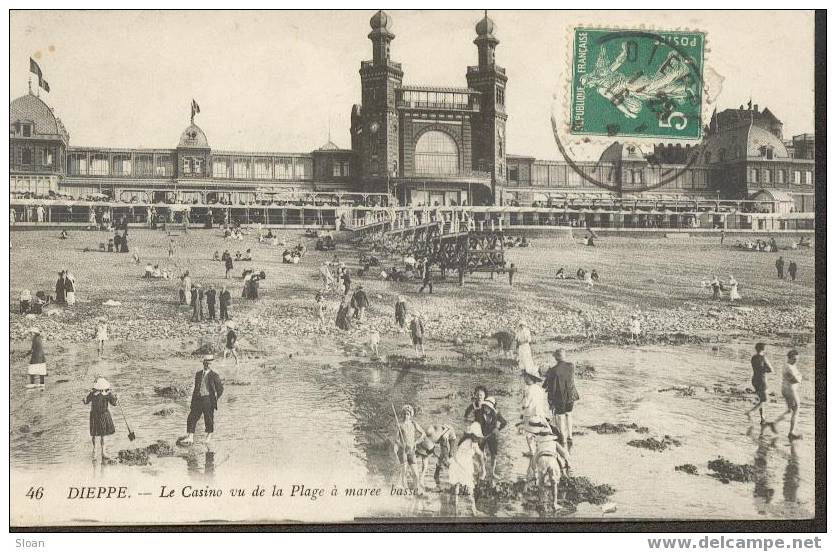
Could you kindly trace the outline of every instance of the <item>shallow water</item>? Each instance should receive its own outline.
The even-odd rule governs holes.
[[[92,346],[68,346],[50,355],[51,372],[46,392],[23,390],[26,358],[13,354],[11,451],[13,498],[33,484],[45,485],[51,494],[34,514],[29,503],[13,501],[13,519],[37,515],[44,521],[71,523],[83,520],[134,523],[151,522],[341,520],[375,517],[463,515],[468,508],[452,505],[446,493],[429,492],[423,499],[390,496],[395,465],[387,439],[394,433],[392,408],[407,403],[417,405],[420,424],[451,423],[460,431],[472,388],[480,383],[497,392],[499,406],[510,425],[500,434],[499,476],[513,480],[526,474],[525,439],[514,430],[523,386],[516,371],[461,373],[408,369],[370,361],[356,350],[340,349],[325,339],[296,345],[305,351],[291,358],[279,349],[246,361],[236,372],[231,362],[218,361],[215,367],[228,383],[216,417],[216,440],[209,455],[203,443],[202,422],[198,422],[197,445],[182,457],[152,459],[152,466],[91,465],[87,407],[80,403],[94,374],[104,374],[114,385],[137,440],[131,443],[118,409],[112,411],[118,432],[108,440],[108,451],[145,446],[159,439],[173,440],[184,433],[189,396],[174,401],[154,395],[153,386],[180,385],[190,391],[198,360],[186,355],[172,355],[173,344],[117,343],[98,361]],[[593,378],[576,380],[581,398],[575,409],[574,472],[614,487],[617,512],[603,515],[600,507],[584,504],[568,517],[604,519],[633,518],[807,518],[814,514],[813,345],[801,347],[802,405],[799,430],[805,438],[789,446],[786,421],[776,436],[752,426],[743,413],[754,403],[752,393],[742,398],[714,391],[715,383],[744,389],[749,386],[752,343],[705,346],[594,348],[570,353],[571,360],[595,367]],[[289,491],[292,484],[324,489],[325,495],[313,500],[307,497],[224,498],[221,503],[192,498],[159,499],[160,485],[251,489],[257,483],[269,489],[275,484]],[[128,483],[132,494],[129,507],[92,501],[66,501],[68,485]],[[724,484],[708,475],[707,462],[717,457],[755,465],[756,482]],[[770,346],[768,353],[777,373],[770,376],[770,391],[775,393],[767,415],[772,419],[784,410],[780,392],[780,372],[788,347]],[[383,496],[375,499],[343,499],[326,496],[333,486],[381,487]],[[649,434],[599,435],[584,426],[602,423],[635,423],[649,428]],[[538,513],[522,505],[478,502],[479,515],[530,516]],[[660,453],[626,445],[628,440],[666,435],[683,444]],[[693,397],[657,390],[674,386],[695,386]],[[700,472],[696,476],[673,470],[676,465],[694,463]],[[534,344],[538,361],[553,343]],[[174,407],[172,416],[153,415],[164,407]],[[404,354],[389,343],[383,352]],[[435,488],[430,474],[424,483]]]

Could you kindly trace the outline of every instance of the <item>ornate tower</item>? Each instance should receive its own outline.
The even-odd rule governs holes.
[[[357,137],[356,141],[360,147],[359,161],[362,175],[383,177],[394,174],[398,169],[397,162],[399,158],[399,122],[396,107],[396,88],[402,83],[403,75],[400,64],[390,60],[390,43],[396,36],[390,31],[391,17],[381,10],[374,14],[370,20],[371,31],[368,37],[372,43],[373,58],[369,61],[362,61],[360,71],[362,91],[362,102],[361,109],[355,111],[359,123],[354,130]]]
[[[494,23],[487,15],[487,10],[484,16],[476,25],[477,38],[473,41],[478,51],[478,66],[468,66],[466,78],[469,87],[481,92],[480,105],[480,112],[474,116],[472,140],[474,169],[489,172],[492,177],[495,199],[497,184],[503,185],[506,180],[506,140],[505,129],[507,118],[505,107],[505,94],[507,79],[504,68],[496,64],[495,51],[499,41],[493,34],[495,27]]]

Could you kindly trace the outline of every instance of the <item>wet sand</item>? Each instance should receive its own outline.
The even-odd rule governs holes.
[[[312,299],[319,262],[334,255],[309,252],[300,265],[281,265],[280,250],[248,241],[231,244],[205,230],[178,237],[178,266],[188,266],[197,282],[223,284],[223,268],[210,260],[213,250],[253,248],[258,262],[236,264],[236,274],[249,265],[269,272],[262,298],[254,304],[239,299],[241,279],[234,279],[232,316],[240,323],[244,358],[237,371],[229,360],[215,363],[228,385],[218,411],[216,441],[209,457],[203,444],[171,458],[152,458],[149,466],[91,466],[86,408],[80,403],[95,373],[111,380],[138,437],[132,444],[116,411],[117,433],[107,442],[110,453],[175,439],[184,433],[189,398],[158,397],[153,388],[174,385],[189,391],[200,362],[193,354],[217,329],[212,323],[189,324],[190,311],[176,305],[174,282],[147,282],[139,278],[146,256],[156,262],[165,257],[165,234],[137,231],[131,236],[144,262],[135,266],[128,255],[77,252],[106,234],[79,232],[63,243],[47,232],[13,233],[12,298],[25,285],[33,290],[54,287],[52,274],[64,265],[77,275],[81,304],[35,321],[44,332],[50,373],[46,392],[24,390],[28,343],[19,337],[32,322],[12,314],[12,490],[52,477],[59,484],[128,480],[136,491],[158,492],[161,484],[218,485],[293,484],[379,487],[389,495],[378,499],[240,500],[235,509],[194,506],[196,499],[152,502],[161,522],[339,520],[373,517],[469,516],[466,496],[454,508],[447,493],[437,493],[430,474],[425,498],[390,496],[395,466],[389,443],[394,430],[390,404],[415,404],[420,424],[448,422],[460,431],[472,388],[479,382],[495,391],[509,426],[501,433],[498,471],[502,480],[514,482],[525,475],[524,440],[515,430],[522,390],[514,360],[493,349],[489,335],[525,316],[533,326],[535,361],[546,366],[558,344],[590,375],[577,380],[581,398],[575,412],[574,474],[614,488],[615,512],[586,503],[557,512],[544,512],[527,501],[477,500],[478,515],[605,519],[636,518],[805,518],[813,515],[814,487],[812,281],[780,282],[772,276],[775,256],[724,249],[710,242],[688,242],[702,253],[682,256],[681,272],[659,276],[662,261],[684,247],[657,239],[641,244],[662,249],[636,266],[640,240],[607,240],[594,251],[536,240],[534,248],[508,253],[522,270],[512,290],[504,277],[473,276],[462,290],[452,283],[438,285],[432,297],[416,295],[417,286],[355,277],[369,292],[373,307],[363,328],[347,334],[313,322]],[[776,437],[751,425],[742,413],[751,405],[749,356],[756,340],[769,342],[772,362],[779,371],[789,346],[801,349],[803,439],[790,445],[783,426]],[[406,337],[393,328],[391,304],[399,292],[426,315],[429,358],[423,363],[403,360],[415,355]],[[743,310],[712,302],[693,284],[720,265],[742,282]],[[80,520],[146,522],[147,509],[127,508],[97,510],[86,503],[70,510],[49,510],[48,520],[72,523]],[[589,292],[576,282],[556,282],[549,276],[562,259],[600,270],[606,282]],[[708,462],[719,457],[754,466],[754,481],[724,483],[709,473]],[[645,345],[625,344],[623,319],[634,310],[639,300],[648,334]],[[580,306],[597,310],[600,338],[590,342],[579,339],[580,323],[568,310]],[[111,341],[103,359],[96,358],[92,317],[109,312]],[[371,360],[362,343],[370,326],[382,332],[381,360]],[[632,440],[668,437],[681,443],[659,452],[627,444]],[[645,426],[648,432],[599,433],[587,427],[607,422]],[[770,418],[783,411],[779,373],[771,377]],[[783,256],[797,255],[802,275],[812,272],[812,252],[791,252]],[[351,246],[342,243],[337,253],[352,266],[357,262]],[[696,344],[662,345],[679,332]],[[684,463],[697,466],[696,476],[676,469]],[[107,298],[122,301],[121,308],[101,305]]]

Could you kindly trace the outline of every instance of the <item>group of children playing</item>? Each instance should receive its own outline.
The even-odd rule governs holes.
[[[397,420],[397,433],[392,440],[394,452],[400,466],[399,482],[404,487],[410,487],[410,474],[418,494],[424,493],[424,478],[433,457],[436,463],[434,478],[437,487],[441,487],[441,475],[446,468],[450,492],[457,497],[461,491],[471,495],[478,480],[497,477],[496,469],[499,447],[499,434],[508,424],[497,405],[497,398],[490,396],[486,386],[478,385],[464,413],[466,427],[461,438],[457,440],[455,430],[448,424],[431,425],[426,430],[415,420],[415,409],[410,405],[403,406]],[[554,484],[570,469],[571,427],[571,408],[577,397],[573,378],[562,373],[568,369],[571,373],[575,367],[566,361],[564,352],[560,350],[555,353],[557,364],[544,376],[537,369],[523,369],[522,376],[525,384],[518,430],[525,435],[529,460],[527,480],[541,482],[545,466],[553,466],[557,473],[550,473]],[[564,397],[562,391],[549,391],[564,388],[568,394]],[[550,397],[556,392],[561,397]]]

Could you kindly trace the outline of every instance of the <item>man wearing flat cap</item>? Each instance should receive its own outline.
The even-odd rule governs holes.
[[[206,443],[210,443],[214,428],[214,412],[217,408],[217,402],[223,393],[224,389],[219,375],[211,369],[211,364],[214,359],[214,355],[204,355],[203,360],[203,369],[195,372],[194,387],[190,410],[187,420],[187,436],[181,444],[192,444],[194,440],[194,434],[197,422],[203,416],[207,436]]]

